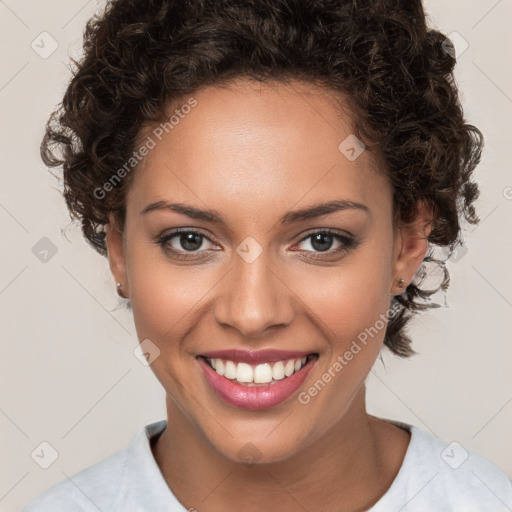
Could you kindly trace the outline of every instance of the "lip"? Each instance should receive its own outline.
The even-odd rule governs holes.
[[[221,398],[230,405],[247,410],[258,410],[270,408],[280,404],[292,396],[301,386],[318,359],[318,355],[315,353],[302,368],[291,376],[270,384],[249,386],[234,382],[218,374],[204,359],[211,356],[197,356],[196,358],[207,381],[212,390]],[[271,351],[273,355],[279,354],[293,354],[290,352]],[[296,352],[303,357],[314,353]],[[231,351],[221,351],[225,354]],[[223,358],[230,359],[224,354]],[[264,361],[271,362],[268,358]],[[219,354],[212,352],[208,354]],[[256,353],[259,358],[260,353]],[[297,354],[296,358],[301,357]]]
[[[269,363],[291,359],[298,359],[315,353],[311,351],[286,351],[282,350],[268,349],[257,351],[253,351],[242,349],[230,349],[228,350],[221,350],[211,351],[200,354],[200,355],[209,359],[219,358],[225,360],[230,360],[236,363],[258,364],[268,362]]]

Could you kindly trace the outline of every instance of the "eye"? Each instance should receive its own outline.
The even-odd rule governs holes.
[[[208,252],[207,244],[215,245],[208,236],[201,232],[186,228],[179,228],[159,238],[156,242],[163,250],[173,258],[183,260],[195,258],[201,254]],[[302,249],[302,252],[308,253],[312,253],[309,258],[315,258],[320,259],[326,256],[340,255],[357,246],[358,242],[355,238],[327,229],[318,229],[304,237],[300,241],[297,245],[309,245],[312,249]],[[332,250],[332,245],[337,243],[338,247]]]
[[[190,257],[185,253],[191,253],[191,257],[195,257],[196,253],[205,252],[206,250],[204,246],[207,245],[206,241],[212,244],[214,243],[204,234],[198,231],[185,228],[180,228],[159,238],[156,243],[160,246],[167,252],[171,253],[179,259],[186,259]]]
[[[316,258],[323,253],[330,255],[343,253],[356,246],[356,240],[348,236],[330,230],[322,229],[318,229],[301,239],[298,245],[302,244],[306,241],[313,250],[306,249],[305,252],[313,252]],[[330,250],[335,242],[337,242],[338,246],[335,250]]]

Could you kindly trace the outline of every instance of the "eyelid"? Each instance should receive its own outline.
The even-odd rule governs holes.
[[[317,233],[326,233],[338,235],[347,239],[353,239],[356,237],[347,231],[334,228],[316,228],[312,229],[306,230],[298,236],[303,238],[298,239],[301,241]]]
[[[198,228],[174,228],[169,232],[165,234],[159,235],[157,238],[157,243],[162,243],[163,246],[173,238],[181,233],[194,233],[199,235],[208,240],[211,244],[217,245],[209,234],[207,234],[202,230]],[[189,254],[194,254],[193,252]]]

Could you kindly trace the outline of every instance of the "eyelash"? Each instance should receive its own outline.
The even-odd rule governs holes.
[[[341,242],[340,248],[334,250],[320,251],[296,251],[300,252],[312,253],[316,256],[306,256],[310,259],[325,259],[323,255],[331,256],[336,255],[341,255],[356,247],[360,243],[357,239],[342,235],[340,233],[327,229],[320,228],[306,234],[297,244],[298,245],[317,234],[322,234],[330,236]],[[193,229],[185,228],[178,228],[173,231],[159,238],[155,243],[167,253],[172,253],[174,258],[181,260],[187,260],[196,259],[193,255],[198,253],[191,251],[177,251],[174,249],[166,248],[166,244],[173,238],[180,234],[186,234],[193,233],[198,235],[212,243],[214,243],[208,236],[201,232]],[[187,253],[192,255],[188,257]]]

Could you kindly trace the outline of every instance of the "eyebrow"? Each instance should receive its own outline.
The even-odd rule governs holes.
[[[306,207],[302,209],[291,211],[282,216],[279,222],[282,224],[290,224],[295,222],[308,220],[340,211],[349,210],[360,210],[370,214],[369,208],[365,205],[361,203],[344,199],[339,199]],[[217,211],[208,209],[203,210],[192,206],[181,203],[170,203],[162,200],[149,204],[141,211],[141,215],[145,215],[151,211],[160,210],[168,210],[183,214],[191,218],[205,221],[225,226],[227,223]]]

